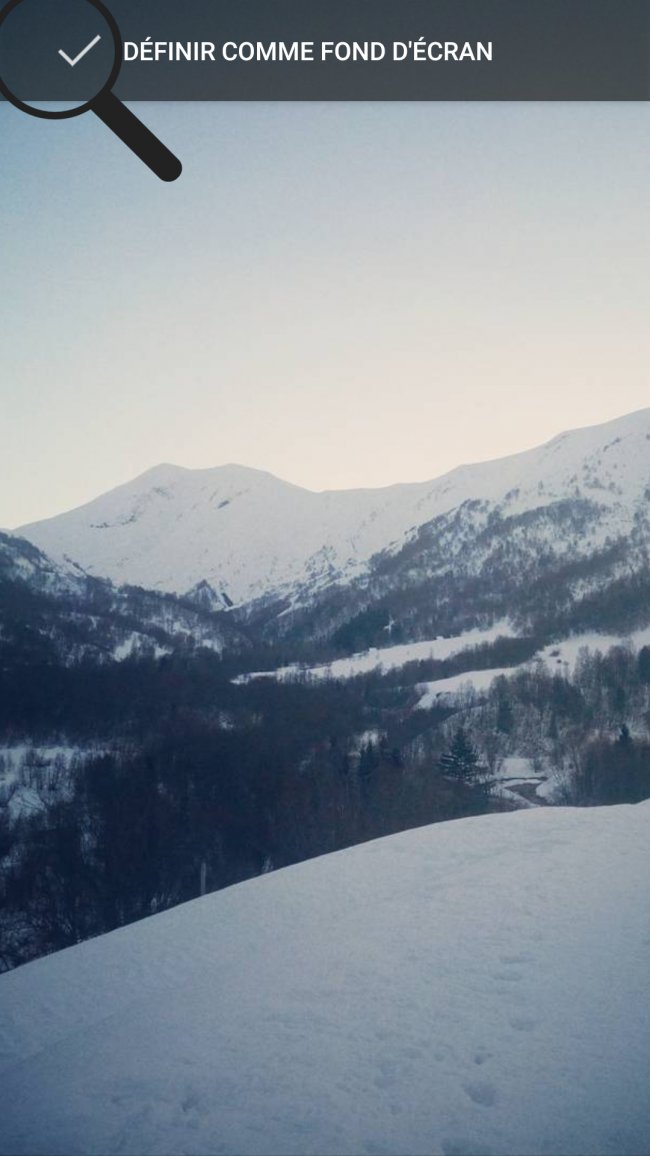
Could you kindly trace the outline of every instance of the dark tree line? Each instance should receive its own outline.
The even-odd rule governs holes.
[[[22,724],[45,736],[55,733],[80,742],[89,739],[107,752],[78,758],[68,772],[30,762],[22,779],[42,805],[0,829],[3,961],[5,967],[108,930],[175,904],[257,874],[405,828],[487,809],[487,799],[450,780],[417,732],[434,733],[446,712],[413,716],[406,707],[412,692],[392,689],[393,707],[387,713],[381,704],[381,679],[306,685],[261,680],[238,686],[223,678],[220,659],[208,653],[137,662],[34,671],[33,695],[20,683],[14,704],[5,705],[9,719],[22,703]]]
[[[502,758],[518,754],[564,774],[567,801],[588,804],[633,801],[650,796],[650,648],[615,647],[606,654],[582,654],[572,674],[558,656],[557,669],[533,663],[493,682],[489,692],[440,701],[431,711],[417,710],[422,679],[529,659],[537,639],[505,639],[443,663],[411,664],[400,671],[366,675],[348,680],[232,683],[236,660],[195,648],[115,663],[59,663],[53,654],[31,662],[13,661],[6,649],[0,673],[0,740],[4,745],[28,738],[44,745],[59,740],[83,751],[71,765],[42,767],[26,760],[21,783],[33,793],[37,806],[9,821],[9,809],[0,805],[0,966],[9,966],[132,921],[169,906],[266,871],[412,826],[508,806],[489,795],[489,782]]]

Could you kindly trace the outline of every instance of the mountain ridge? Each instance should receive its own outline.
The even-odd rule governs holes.
[[[298,591],[316,592],[334,584],[348,584],[372,572],[375,557],[399,553],[423,531],[473,503],[483,503],[490,514],[514,517],[564,502],[590,504],[591,549],[622,533],[631,534],[644,510],[650,485],[650,407],[600,425],[561,433],[539,447],[490,461],[459,466],[435,479],[370,489],[310,491],[262,470],[232,464],[196,470],[164,463],[69,512],[21,527],[18,532],[58,562],[73,562],[90,574],[182,595],[204,581],[237,605],[268,596],[296,598]]]

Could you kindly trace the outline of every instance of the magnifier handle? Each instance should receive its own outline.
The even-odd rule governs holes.
[[[103,122],[114,133],[161,179],[168,182],[176,180],[182,172],[182,166],[179,160],[110,90],[99,95],[92,103],[91,109]]]

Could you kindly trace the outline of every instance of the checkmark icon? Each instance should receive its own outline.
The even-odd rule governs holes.
[[[87,53],[101,40],[101,36],[98,35],[80,51],[76,57],[72,58],[62,49],[58,50],[59,55],[72,67],[76,66]]]

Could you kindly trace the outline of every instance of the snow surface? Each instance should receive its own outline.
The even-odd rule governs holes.
[[[404,667],[410,662],[431,659],[441,661],[455,656],[472,647],[493,642],[500,637],[515,637],[515,632],[509,620],[503,619],[488,628],[469,630],[457,636],[401,644],[388,647],[374,648],[318,666],[310,667],[293,664],[273,670],[250,672],[235,677],[232,681],[239,684],[262,678],[271,678],[283,681],[302,679],[317,681],[331,679],[345,679],[375,671],[387,671]],[[440,694],[455,694],[471,686],[477,690],[487,689],[496,676],[511,675],[540,661],[545,663],[552,674],[558,668],[562,674],[573,673],[582,649],[605,654],[613,646],[630,645],[634,651],[650,644],[650,625],[631,632],[625,636],[592,632],[571,636],[547,645],[526,662],[513,667],[464,672],[458,675],[423,683],[426,693],[419,706],[429,708]]]
[[[503,758],[498,770],[494,776],[498,779],[508,779],[524,781],[533,779],[534,780],[540,777],[539,772],[535,771],[532,758],[517,756],[508,756]]]
[[[573,673],[582,651],[607,653],[611,647],[629,645],[635,652],[650,644],[650,626],[631,631],[625,637],[593,632],[570,636],[563,640],[548,645],[523,664],[507,668],[496,668],[474,671],[467,671],[447,678],[421,683],[422,696],[416,705],[417,709],[430,709],[442,696],[449,702],[468,692],[488,690],[494,680],[501,676],[510,677],[522,670],[533,668],[537,662],[543,663],[551,673],[558,671],[565,676]]]
[[[517,756],[507,756],[501,760],[497,768],[490,777],[493,795],[508,799],[520,806],[528,808],[546,804],[552,798],[553,790],[549,789],[549,771],[545,768],[543,772],[536,770],[532,758]],[[541,803],[534,801],[518,790],[519,787],[529,788],[535,786],[535,794]]]
[[[137,654],[144,646],[149,654],[156,659],[171,653],[171,649],[153,642],[150,638],[140,632],[134,631],[119,643],[114,646],[112,651],[113,657],[117,662],[123,661]],[[213,649],[222,650],[216,643]]]
[[[569,776],[557,769],[552,769],[548,777],[545,781],[540,782],[536,789],[536,796],[541,799],[552,804],[559,795],[561,796],[562,790],[568,786]]]
[[[650,1151],[648,960],[650,949],[647,861],[650,802],[602,809],[542,808],[444,823],[401,834],[260,877],[0,976],[0,1151],[4,1153],[395,1154],[523,1156],[646,1156]]]
[[[448,702],[452,699],[457,699],[467,692],[488,690],[495,677],[512,675],[518,668],[496,668],[474,671],[469,671],[446,678],[431,681],[420,684],[420,689],[423,693],[416,705],[416,709],[431,709],[441,698],[445,698]]]
[[[241,683],[260,678],[275,678],[281,681],[288,681],[300,677],[318,681],[328,679],[344,679],[378,670],[387,671],[400,668],[411,662],[432,659],[442,661],[458,654],[467,648],[493,642],[499,637],[512,637],[514,633],[511,623],[504,619],[485,629],[476,628],[452,637],[407,643],[388,647],[374,648],[315,667],[302,667],[296,663],[276,670],[247,673],[236,677],[232,682]]]
[[[626,636],[590,632],[571,636],[559,642],[548,645],[538,655],[552,671],[554,665],[562,672],[573,673],[581,651],[586,648],[593,653],[599,651],[605,655],[611,647],[629,644],[634,651],[650,645],[650,625],[630,632]]]
[[[363,572],[373,553],[402,546],[423,524],[475,498],[491,502],[511,516],[564,498],[591,498],[606,509],[588,548],[603,545],[607,537],[630,532],[649,483],[650,413],[650,408],[600,426],[564,433],[542,447],[495,461],[460,467],[436,480],[384,488],[314,493],[257,470],[231,465],[197,471],[164,464],[73,511],[22,527],[20,532],[58,562],[73,560],[91,574],[181,594],[205,580],[215,590],[237,602],[307,583],[313,589],[337,577],[348,580]]]

